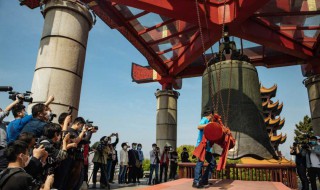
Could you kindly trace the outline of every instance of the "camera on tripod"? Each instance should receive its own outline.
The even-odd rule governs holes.
[[[16,99],[16,97],[18,97],[20,101],[32,103],[33,99],[33,98],[29,96],[32,94],[30,91],[26,91],[25,93],[21,93],[13,91],[10,91],[9,94],[9,99],[13,100],[14,102]]]

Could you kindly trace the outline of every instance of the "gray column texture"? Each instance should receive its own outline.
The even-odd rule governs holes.
[[[82,79],[84,66],[88,34],[92,27],[93,21],[92,17],[88,9],[84,6],[78,3],[64,0],[49,0],[45,6],[44,13],[45,19],[43,31],[39,49],[32,87],[34,103],[30,104],[28,110],[30,111],[32,106],[37,103],[43,103],[51,94],[56,98],[50,106],[54,113],[58,116],[63,112],[67,111],[69,106],[74,107],[73,116],[77,116],[78,112],[81,90]]]
[[[309,102],[310,110],[311,114],[312,124],[313,130],[315,135],[320,135],[320,75],[315,75],[307,78],[304,82],[308,92]]]
[[[267,133],[262,114],[262,107],[258,74],[256,68],[251,64],[243,61],[231,60],[223,61],[210,66],[211,72],[211,83],[215,100],[218,92],[221,92],[222,102],[219,102],[218,112],[222,117],[222,121],[225,122],[225,115],[227,115],[229,85],[230,87],[230,91],[229,114],[227,126],[231,129],[233,136],[236,140],[236,144],[234,148],[229,151],[228,158],[233,159],[237,159],[246,156],[250,156],[258,158],[269,158],[276,157],[276,154],[271,144]],[[203,75],[202,84],[202,113],[208,106],[212,107],[212,101],[209,89],[209,76],[206,69]],[[217,76],[219,73],[221,67],[221,72],[220,89],[218,89]],[[219,146],[213,146],[216,153],[221,154],[222,150]],[[229,82],[231,74],[231,86]],[[223,113],[222,108],[224,108],[225,113]],[[231,70],[231,65],[232,67],[232,73]]]
[[[179,92],[171,90],[158,90],[155,94],[155,95],[157,99],[157,106],[156,127],[156,142],[162,151],[165,145],[169,145],[176,149],[177,143],[177,100],[179,96]]]

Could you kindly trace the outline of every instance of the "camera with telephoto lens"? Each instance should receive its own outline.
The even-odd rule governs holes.
[[[13,100],[14,101],[15,101],[17,96],[18,98],[18,99],[24,102],[27,102],[32,103],[33,99],[33,98],[29,96],[32,94],[30,91],[26,91],[26,93],[21,93],[13,91],[10,91],[9,94],[9,99]],[[23,97],[21,96],[18,95],[23,95]]]

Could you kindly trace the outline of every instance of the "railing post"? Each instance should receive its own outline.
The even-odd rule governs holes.
[[[231,166],[227,165],[225,170],[226,178],[226,179],[230,179],[230,167]]]
[[[185,168],[181,162],[179,165],[179,178],[184,178],[185,176],[184,177],[185,173],[184,175],[185,171],[184,173],[185,169]]]

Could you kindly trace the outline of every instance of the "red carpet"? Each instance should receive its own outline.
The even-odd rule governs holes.
[[[208,187],[204,188],[205,189],[216,190],[290,190],[290,188],[279,182],[257,181],[251,181],[229,180],[210,180],[210,184],[211,182],[213,184]],[[183,179],[177,180],[152,186],[145,188],[141,188],[144,190],[180,190],[195,189],[197,188],[192,188],[192,185],[193,179],[187,179]]]

